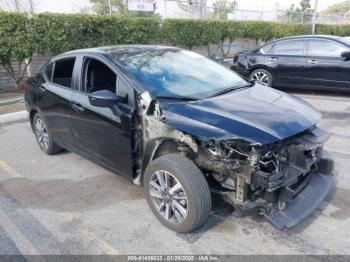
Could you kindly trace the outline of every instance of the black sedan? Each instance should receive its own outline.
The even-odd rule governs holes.
[[[299,36],[282,38],[268,43],[254,50],[238,53],[234,58],[232,69],[252,81],[258,82],[263,85],[279,88],[308,89],[350,91],[350,38],[346,37],[319,35],[313,35],[311,36]]]
[[[279,228],[291,227],[311,213],[326,196],[333,182],[333,161],[322,156],[323,143],[327,140],[327,133],[316,125],[322,115],[304,101],[274,89],[248,82],[230,70],[196,53],[173,47],[149,46],[114,46],[108,47],[71,51],[55,57],[45,65],[37,76],[29,80],[25,97],[31,125],[39,145],[45,154],[55,154],[64,149],[78,153],[112,171],[129,179],[135,184],[144,186],[146,198],[153,213],[165,226],[178,232],[189,232],[203,224],[211,211],[211,192],[222,195],[224,200],[241,210],[259,212]]]

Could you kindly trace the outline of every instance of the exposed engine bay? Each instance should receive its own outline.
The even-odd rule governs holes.
[[[231,204],[245,208],[256,206],[267,208],[274,208],[283,209],[286,203],[298,193],[311,177],[314,171],[318,170],[323,150],[323,144],[328,138],[328,134],[320,128],[316,127],[295,136],[271,145],[258,145],[239,140],[240,139],[216,142],[210,141],[204,150],[200,150],[196,162],[199,166],[205,170],[220,184],[219,191],[222,191],[226,198]],[[323,159],[322,165],[325,164]],[[253,202],[257,202],[254,206]]]
[[[287,204],[305,188],[317,171],[329,176],[333,171],[333,160],[323,158],[323,145],[329,136],[324,130],[315,126],[295,135],[271,144],[264,145],[237,137],[224,139],[204,139],[200,137],[196,137],[173,128],[164,121],[165,117],[157,101],[152,99],[146,91],[140,98],[139,127],[138,133],[140,138],[138,143],[139,151],[143,153],[143,163],[136,168],[138,175],[133,182],[140,183],[140,177],[144,169],[151,160],[161,153],[159,149],[166,142],[172,141],[164,153],[175,152],[180,153],[191,159],[200,169],[207,179],[212,192],[222,195],[225,201],[247,214],[258,213],[263,215],[270,212],[284,210]]]

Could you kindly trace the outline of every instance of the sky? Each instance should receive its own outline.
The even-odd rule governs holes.
[[[36,4],[36,11],[41,12],[49,12],[70,13],[79,12],[81,8],[85,7],[89,4],[89,0],[33,0]],[[264,11],[272,10],[276,10],[276,5],[278,5],[278,8],[282,10],[288,8],[292,4],[298,4],[301,0],[279,0],[281,1],[273,0],[237,0],[238,4],[238,9],[257,10],[266,10]],[[345,0],[319,0],[318,10],[322,11],[328,6],[332,4],[344,1]],[[0,7],[2,2],[10,2],[15,0],[0,0]],[[165,0],[155,0],[159,2],[159,5],[163,5]],[[207,0],[209,3],[215,0]],[[314,4],[314,0],[311,0],[312,5]],[[18,1],[29,1],[27,0],[16,0]],[[172,12],[169,9],[168,12]]]
[[[247,9],[251,10],[252,9],[275,10],[276,8],[276,4],[279,5],[280,9],[285,9],[291,6],[293,3],[297,5],[299,4],[300,0],[283,0],[278,1],[274,0],[238,0],[238,8],[241,9]],[[328,6],[339,2],[343,2],[345,0],[319,0],[318,3],[318,10],[323,10]],[[315,1],[311,0],[312,8],[313,6]]]
[[[37,11],[40,12],[46,12],[44,11],[63,13],[70,13],[79,12],[80,9],[89,4],[89,0],[35,0],[38,2],[37,7]]]

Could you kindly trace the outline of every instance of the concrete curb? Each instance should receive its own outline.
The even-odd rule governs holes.
[[[0,99],[0,106],[3,105],[7,105],[17,103],[24,100],[24,97],[23,96],[19,96],[17,97],[6,99]]]
[[[28,120],[28,112],[26,111],[22,111],[18,112],[1,115],[0,116],[0,125],[6,124],[19,121]]]

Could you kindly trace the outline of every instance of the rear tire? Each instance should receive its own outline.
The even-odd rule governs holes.
[[[249,79],[249,80],[262,85],[271,87],[272,86],[273,78],[272,74],[268,71],[264,69],[255,69],[255,70],[251,72]]]
[[[54,141],[49,129],[43,117],[38,113],[36,113],[33,118],[32,123],[33,130],[36,137],[36,139],[39,145],[41,150],[45,153],[49,155],[53,155],[59,153],[63,149],[57,145]]]
[[[208,184],[204,176],[195,164],[187,158],[178,154],[169,154],[160,157],[151,162],[147,168],[143,179],[145,192],[147,201],[153,213],[161,223],[170,229],[180,233],[190,232],[202,225],[206,220],[211,210],[211,196]],[[176,192],[173,188],[177,188]]]

